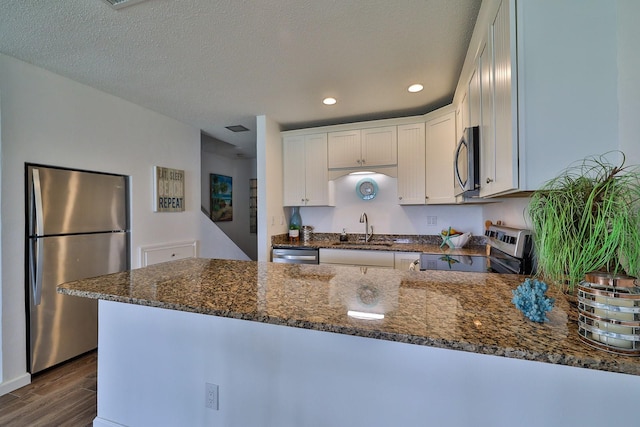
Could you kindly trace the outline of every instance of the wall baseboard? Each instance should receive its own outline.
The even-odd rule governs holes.
[[[29,373],[25,373],[20,376],[9,381],[0,383],[0,396],[7,394],[22,387],[31,383],[31,376]]]

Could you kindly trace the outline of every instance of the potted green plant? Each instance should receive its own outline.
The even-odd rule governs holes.
[[[624,274],[637,277],[640,271],[640,169],[635,166],[625,166],[625,155],[620,152],[610,152],[598,157],[589,157],[571,166],[532,194],[527,210],[532,225],[537,265],[537,275],[554,284],[568,287],[570,290],[583,279],[586,273],[596,271],[605,272],[615,275]],[[608,159],[618,154],[621,160],[614,164]]]
[[[640,306],[639,295],[634,295],[640,270],[640,169],[635,166],[625,166],[625,155],[620,152],[610,152],[600,156],[587,158],[571,166],[532,194],[527,210],[532,225],[538,278],[560,287],[575,297],[576,285],[579,316],[579,333],[581,338],[593,346],[624,354],[640,355],[640,342],[634,332],[640,325],[640,317],[637,313]],[[615,156],[618,162],[610,161]]]

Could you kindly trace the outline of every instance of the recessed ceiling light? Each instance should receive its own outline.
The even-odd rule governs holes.
[[[333,105],[337,103],[337,101],[335,98],[331,97],[327,97],[321,102],[326,105]]]
[[[424,87],[420,84],[414,84],[410,86],[409,85],[408,91],[412,93],[414,93],[422,91]]]

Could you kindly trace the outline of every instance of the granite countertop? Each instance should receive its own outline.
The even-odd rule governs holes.
[[[317,249],[321,248],[336,249],[350,249],[405,252],[414,252],[457,255],[486,255],[485,236],[472,236],[466,247],[453,249],[446,245],[441,248],[442,238],[438,235],[374,235],[370,242],[365,243],[357,239],[363,235],[349,234],[346,242],[339,242],[340,233],[315,233],[312,239],[306,242],[302,240],[295,242],[289,241],[287,234],[273,236],[271,242],[273,248]]]
[[[640,358],[615,355],[591,348],[579,340],[577,330],[577,312],[562,295],[552,288],[549,292],[556,300],[556,305],[548,314],[549,322],[540,324],[529,321],[511,304],[512,290],[524,280],[523,276],[485,273],[464,273],[445,271],[408,271],[328,265],[283,264],[263,262],[192,258],[154,265],[140,269],[66,283],[58,287],[58,293],[163,308],[385,340],[615,372],[640,375]],[[380,320],[364,320],[347,315],[349,311],[372,313],[385,316]]]

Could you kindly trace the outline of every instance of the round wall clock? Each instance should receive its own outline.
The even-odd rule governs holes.
[[[378,189],[377,183],[373,179],[369,178],[364,178],[359,181],[356,185],[356,192],[359,197],[364,200],[370,200],[376,197]]]

